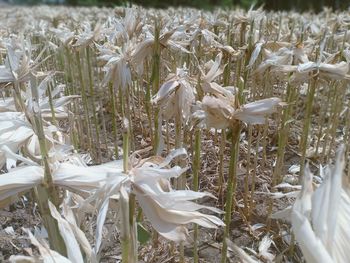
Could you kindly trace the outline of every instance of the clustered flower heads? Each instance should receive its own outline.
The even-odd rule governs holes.
[[[205,208],[221,214],[221,210],[197,204],[191,201],[206,196],[214,197],[208,193],[195,192],[188,190],[173,190],[170,183],[170,178],[176,178],[186,171],[178,166],[166,168],[173,158],[186,154],[184,149],[175,151],[162,162],[152,162],[152,158],[133,163],[129,171],[123,172],[121,161],[87,167],[83,160],[76,157],[71,158],[66,156],[67,152],[62,152],[60,145],[64,146],[65,142],[57,127],[48,122],[43,122],[44,138],[51,143],[49,148],[50,168],[54,185],[83,194],[92,194],[99,197],[93,202],[100,203],[96,236],[96,246],[92,252],[84,235],[74,222],[70,224],[60,216],[55,207],[50,203],[50,208],[52,215],[59,223],[59,227],[68,249],[68,259],[74,262],[83,262],[77,241],[84,241],[86,249],[91,258],[96,256],[100,248],[103,223],[105,219],[110,198],[127,199],[129,194],[135,195],[146,216],[157,231],[166,238],[177,242],[184,241],[189,237],[185,226],[189,223],[196,223],[205,227],[213,228],[224,225],[220,219],[211,215],[206,215],[196,210]],[[2,207],[13,201],[17,195],[20,195],[44,182],[45,170],[37,160],[41,158],[39,142],[36,127],[32,125],[37,113],[43,114],[47,108],[49,98],[44,96],[47,85],[52,76],[48,76],[36,87],[31,87],[32,83],[28,84],[27,96],[19,97],[23,102],[25,108],[21,108],[22,112],[13,107],[14,100],[8,100],[4,103],[0,115],[1,131],[0,166],[6,164],[8,172],[0,175],[0,203]],[[27,231],[33,244],[38,247],[43,259],[49,256],[62,261],[62,257],[57,252],[45,249],[45,242],[41,244]],[[53,111],[47,111],[48,118],[59,111],[65,117],[65,109],[60,107],[70,102],[75,96],[62,97],[53,101]],[[14,168],[17,160],[24,164]],[[18,79],[7,79],[6,82],[16,82]],[[28,157],[17,154],[21,151],[25,152]],[[75,229],[72,233],[72,224]],[[13,257],[12,260],[20,260]],[[59,89],[54,94],[59,93]]]
[[[127,192],[135,194],[142,209],[154,228],[163,236],[170,240],[178,242],[184,241],[188,238],[188,234],[185,225],[189,223],[196,223],[205,227],[213,228],[224,225],[220,219],[211,215],[207,215],[197,211],[200,209],[208,209],[221,214],[220,210],[195,203],[191,201],[197,199],[207,196],[214,197],[208,193],[195,192],[188,190],[173,190],[170,183],[170,178],[176,178],[186,171],[178,166],[170,168],[166,168],[172,159],[180,155],[187,155],[183,148],[174,152],[161,162],[152,162],[152,157],[145,160],[140,160],[126,173],[123,172],[121,160],[95,166],[80,166],[67,162],[57,163],[52,168],[52,172],[54,184],[65,188],[84,193],[90,193],[97,192],[93,195],[98,196],[94,201],[101,202],[100,212],[98,216],[103,219],[98,226],[101,230],[103,225],[110,198],[123,197],[122,193]],[[0,175],[0,180],[2,183],[0,190],[0,202],[29,190],[42,182],[44,177],[44,169],[39,166],[27,166],[14,169],[8,173]],[[96,239],[97,245],[95,249],[98,253],[101,237],[97,235]],[[31,173],[30,177],[26,176]],[[101,235],[101,231],[97,232]]]
[[[46,183],[47,171],[42,162],[48,162],[53,185],[88,197],[85,202],[95,203],[98,210],[98,219],[96,233],[96,246],[92,249],[84,234],[77,225],[69,207],[63,206],[67,213],[63,219],[54,205],[49,203],[51,214],[58,222],[59,230],[67,248],[67,258],[47,248],[45,240],[39,241],[32,235],[30,231],[26,230],[32,242],[39,250],[43,261],[51,257],[61,262],[83,262],[83,257],[79,248],[79,243],[84,249],[86,254],[91,261],[96,261],[102,241],[102,230],[110,198],[116,199],[122,204],[127,202],[130,194],[135,195],[140,206],[154,228],[165,238],[178,242],[187,240],[189,235],[186,226],[189,222],[210,228],[214,228],[225,225],[219,218],[197,211],[201,209],[207,209],[220,214],[220,210],[195,203],[193,200],[206,196],[215,197],[208,193],[203,193],[186,190],[175,190],[171,187],[170,179],[178,177],[188,169],[177,166],[167,168],[174,157],[187,154],[184,149],[177,150],[161,162],[154,161],[160,158],[151,158],[131,163],[131,168],[124,172],[122,168],[123,162],[119,161],[93,166],[87,166],[83,160],[71,151],[72,147],[66,145],[68,141],[58,127],[51,123],[54,117],[67,119],[71,113],[66,105],[79,96],[74,95],[64,96],[60,94],[64,86],[60,85],[51,91],[51,98],[47,97],[48,86],[52,84],[54,74],[50,73],[38,75],[35,68],[28,67],[24,74],[18,67],[12,67],[15,71],[8,70],[4,65],[2,72],[2,83],[15,86],[16,94],[15,99],[8,98],[1,103],[0,122],[1,126],[0,145],[0,164],[2,168],[6,164],[7,172],[0,175],[0,206],[4,207],[14,201],[24,193],[38,186]],[[42,149],[41,139],[45,139],[48,155],[48,160],[42,159]],[[20,65],[27,62],[25,56],[17,59],[12,65]],[[7,58],[13,60],[18,57],[9,52]],[[22,257],[12,257],[13,261],[22,260]],[[75,45],[80,47],[84,44],[78,40]],[[57,100],[55,95],[61,95]]]
[[[20,90],[19,99],[23,102],[22,107],[16,107],[14,99],[8,99],[4,104],[3,110],[0,114],[0,164],[1,168],[5,163],[8,169],[13,165],[17,165],[14,160],[18,159],[29,164],[41,158],[40,148],[38,138],[34,130],[34,120],[35,110],[40,110],[44,125],[44,133],[50,147],[49,153],[54,144],[61,145],[65,145],[65,137],[55,125],[45,121],[45,119],[51,120],[54,113],[56,118],[63,119],[68,118],[69,112],[65,106],[73,99],[79,97],[75,95],[71,96],[61,96],[60,98],[51,100],[52,108],[51,108],[48,97],[45,97],[48,82],[52,79],[52,74],[48,74],[35,89],[37,89],[39,99],[35,99],[31,91],[33,84],[31,83],[27,86],[25,91]],[[55,88],[52,93],[56,95],[60,93],[62,89],[61,84]],[[25,158],[17,154],[21,148],[29,158]],[[37,103],[38,109],[35,109]],[[39,100],[38,103],[34,101]]]

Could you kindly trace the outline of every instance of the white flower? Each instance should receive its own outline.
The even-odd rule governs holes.
[[[132,53],[132,64],[135,66],[137,74],[142,75],[143,71],[143,64],[146,57],[152,54],[154,43],[155,42],[154,37],[148,30],[147,33],[147,37],[140,43],[136,46]],[[184,27],[176,27],[159,35],[159,39],[160,47],[163,48],[167,48],[171,49],[178,50],[185,53],[191,53],[183,47],[183,43],[179,41],[173,40],[171,39],[174,34],[175,36],[177,32],[183,32]],[[180,35],[185,35],[184,33]]]
[[[177,242],[186,240],[188,235],[185,225],[189,223],[196,223],[204,227],[215,228],[219,225],[223,225],[222,221],[216,217],[198,212],[199,209],[206,208],[216,212],[220,212],[219,210],[194,203],[193,200],[207,196],[214,197],[208,193],[204,193],[187,190],[172,190],[170,183],[170,179],[179,177],[186,169],[182,169],[177,166],[169,169],[164,167],[169,162],[158,164],[151,162],[145,162],[142,165],[132,168],[129,173],[133,180],[132,188],[143,211],[155,230],[166,238]],[[182,149],[178,154],[185,152]]]
[[[28,122],[23,113],[17,112],[4,112],[0,114],[0,166],[2,167],[9,159],[14,160],[19,159],[23,161],[27,160],[32,165],[31,161],[17,154],[22,147],[30,156],[40,158],[40,149],[38,139],[33,130],[32,125]],[[47,137],[51,142],[55,141],[52,133],[58,132],[55,126],[47,126],[44,130]],[[12,161],[13,162],[8,163],[8,169],[11,168],[9,163],[17,163]]]
[[[88,46],[99,39],[101,37],[102,25],[98,22],[95,26],[94,30],[91,30],[91,26],[89,22],[86,22],[82,24],[83,31],[79,34],[75,36],[76,38],[76,40],[72,45],[74,48],[81,49]]]
[[[207,127],[219,129],[224,129],[234,124],[235,121],[239,120],[248,124],[264,124],[266,117],[276,111],[276,106],[281,104],[281,100],[274,97],[260,100],[240,106],[238,109],[234,109],[234,102],[230,98],[234,96],[227,97],[222,93],[218,98],[211,96],[205,96],[202,101],[201,105],[201,110],[196,111],[193,117],[201,118],[205,122]]]
[[[95,201],[100,206],[97,222],[95,254],[97,254],[101,245],[102,229],[106,215],[110,198],[118,198],[129,193],[135,194],[139,203],[152,226],[164,237],[174,241],[184,241],[189,237],[185,225],[189,223],[195,223],[205,227],[213,228],[224,225],[220,219],[214,216],[198,212],[199,209],[208,209],[217,213],[222,212],[216,208],[208,207],[191,201],[206,196],[214,197],[210,194],[185,190],[173,190],[169,179],[178,177],[188,169],[177,166],[166,168],[175,157],[186,154],[185,149],[179,149],[170,154],[167,158],[160,162],[153,158],[142,160],[132,166],[127,174],[122,172],[122,161],[117,161],[97,166],[79,166],[69,163],[61,163],[51,167],[54,185],[80,192],[93,194],[88,200]],[[9,203],[8,198],[29,190],[42,182],[44,178],[44,169],[39,166],[28,166],[17,168],[8,173],[0,174],[0,204],[4,205]]]
[[[276,106],[280,104],[281,103],[281,99],[274,97],[260,100],[250,103],[244,105],[240,107],[234,113],[232,118],[237,119],[249,124],[264,124],[266,116],[271,114],[275,112],[276,110]]]
[[[74,37],[74,32],[73,32],[69,29],[64,24],[60,24],[57,28],[51,28],[50,31],[54,33],[54,34],[65,46],[69,46]]]
[[[152,102],[159,105],[162,114],[167,121],[174,116],[178,116],[180,121],[185,123],[188,121],[191,114],[191,108],[195,101],[195,91],[187,72],[186,68],[178,68],[176,74],[171,74],[160,88],[157,94],[152,98]]]
[[[116,48],[113,50],[107,47],[99,47],[101,53],[98,59],[103,61],[107,61],[103,68],[106,73],[103,83],[106,85],[110,82],[112,82],[115,88],[119,88],[123,91],[125,91],[127,87],[132,84],[131,66],[130,62],[131,58],[131,53],[133,46],[131,42],[126,42],[122,48]]]

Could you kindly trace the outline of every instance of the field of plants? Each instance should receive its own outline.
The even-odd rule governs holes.
[[[72,8],[51,6],[23,7],[5,6],[0,8],[0,262],[218,262],[283,262],[334,263],[349,262],[350,240],[350,189],[349,184],[350,94],[349,85],[350,41],[350,18],[348,12],[336,12],[326,9],[320,13],[268,12],[261,9],[204,11],[186,8],[160,10],[137,7],[127,8]]]

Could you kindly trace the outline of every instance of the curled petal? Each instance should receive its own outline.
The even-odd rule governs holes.
[[[43,168],[36,166],[27,166],[29,167],[17,168],[12,170],[11,172],[0,175],[0,201],[2,201],[9,197],[15,196],[19,193],[29,190],[39,184],[43,180],[44,172]]]
[[[257,101],[244,105],[234,112],[233,118],[237,119],[249,124],[264,124],[266,116],[276,111],[276,106],[280,104],[281,103],[281,99],[272,97],[274,98],[270,98]]]

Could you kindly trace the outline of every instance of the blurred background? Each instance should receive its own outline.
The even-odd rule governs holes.
[[[82,6],[118,6],[122,5],[127,6],[134,4],[150,7],[162,8],[166,8],[170,6],[184,6],[205,9],[212,9],[218,7],[226,8],[239,7],[248,9],[252,5],[259,6],[263,5],[268,10],[286,10],[305,11],[312,10],[317,12],[322,11],[324,7],[329,7],[334,10],[339,9],[348,9],[350,5],[350,0],[170,0],[166,1],[162,0],[134,0],[130,1],[120,0],[0,0],[0,3],[5,4],[21,4],[25,5],[44,4]]]

